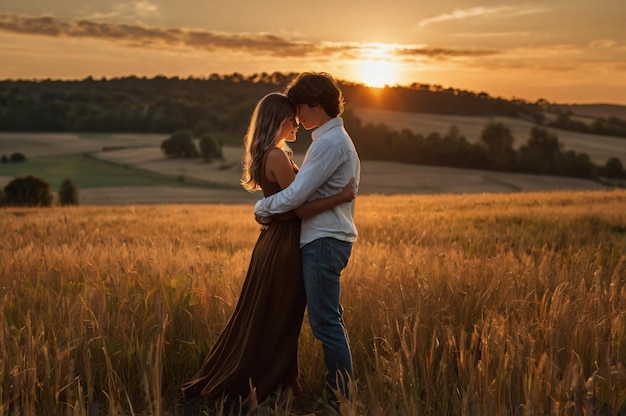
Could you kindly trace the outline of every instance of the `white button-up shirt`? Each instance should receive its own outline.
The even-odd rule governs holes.
[[[360,179],[360,161],[353,143],[344,127],[342,118],[335,117],[312,132],[312,142],[306,154],[301,168],[290,186],[280,192],[260,200],[255,204],[255,213],[261,216],[265,216],[287,212],[301,205],[306,201],[314,200],[339,193],[348,183],[353,176],[358,184]],[[319,238],[330,237],[343,241],[354,242],[357,237],[357,230],[354,221],[354,200],[348,203],[343,203],[310,218],[302,221],[302,227],[300,243],[301,247]]]

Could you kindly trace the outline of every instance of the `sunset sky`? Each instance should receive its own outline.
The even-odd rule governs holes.
[[[441,0],[428,2],[413,0],[364,1],[319,0],[297,1],[273,0],[152,0],[128,1],[104,0],[1,0],[0,5],[0,79],[81,79],[88,77],[156,76],[205,77],[211,74],[317,71],[328,71],[338,78],[374,86],[419,83],[470,90],[508,99],[517,98],[532,101],[542,98],[555,103],[626,103],[626,0],[481,1]]]

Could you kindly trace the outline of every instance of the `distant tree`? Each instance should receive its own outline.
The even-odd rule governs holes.
[[[9,159],[6,155],[2,155],[0,161],[1,159],[1,163],[8,163],[9,161]]]
[[[527,144],[528,148],[535,150],[546,159],[553,159],[561,150],[562,146],[558,139],[557,135],[552,133],[546,129],[537,127],[533,127],[531,130],[529,139]]]
[[[222,144],[220,140],[213,137],[209,135],[204,135],[200,140],[199,144],[200,152],[201,157],[208,162],[210,162],[214,159],[223,159]]]
[[[518,163],[521,170],[528,172],[546,174],[555,173],[556,159],[561,151],[561,145],[558,140],[557,136],[546,129],[538,127],[533,127],[530,132],[530,135],[527,143],[521,146],[518,152]]]
[[[474,168],[487,169],[491,168],[489,158],[485,146],[478,143],[473,144],[468,142],[466,138],[460,134],[460,130],[453,124],[449,129],[447,133],[442,139],[442,144],[444,151],[447,155],[448,160],[445,164],[449,166],[469,168]]]
[[[10,160],[12,162],[22,162],[26,160],[26,157],[21,153],[13,153],[12,155],[11,153]]]
[[[592,124],[590,128],[591,133],[605,135],[609,135],[622,137],[626,137],[626,121],[614,116],[612,116],[606,119],[600,118],[595,120]]]
[[[174,134],[161,143],[161,148],[167,157],[182,158],[198,158],[199,153],[193,141],[192,134],[189,130],[182,130]]]
[[[448,130],[445,137],[451,140],[456,141],[461,141],[465,139],[461,134],[459,128],[455,125],[451,125]]]
[[[589,132],[589,126],[583,122],[575,120],[571,118],[572,114],[569,112],[565,114],[559,114],[556,120],[552,124],[552,126],[565,130],[581,132]]]
[[[50,187],[49,183],[35,176],[30,175],[25,177],[16,178],[12,180],[6,185],[4,189],[7,205],[14,206],[34,206],[47,207],[51,206],[53,197],[50,191]]]
[[[71,179],[65,179],[62,183],[58,192],[59,202],[61,206],[75,205],[79,205],[79,194],[77,188]]]
[[[582,178],[593,179],[597,176],[597,167],[592,161],[589,155],[585,153],[577,153],[573,151],[569,151],[564,153],[560,153],[557,157],[553,172],[552,173],[565,176]]]
[[[430,165],[446,165],[448,161],[448,155],[446,150],[443,145],[443,140],[441,136],[438,132],[432,132],[425,137],[424,148],[423,147],[422,152],[421,158],[423,158],[423,163]]]
[[[613,158],[608,159],[605,165],[604,169],[606,177],[615,178],[619,178],[624,176],[624,171],[622,163],[620,159],[616,157],[611,157]]]
[[[515,165],[516,153],[513,148],[514,138],[509,128],[500,122],[491,122],[486,125],[481,134],[480,141],[486,145],[489,159],[491,164],[490,168],[500,171],[505,171],[514,169]]]

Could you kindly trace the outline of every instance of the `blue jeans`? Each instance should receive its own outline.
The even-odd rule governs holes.
[[[348,381],[354,379],[351,354],[347,336],[342,317],[343,308],[340,304],[340,274],[347,264],[352,250],[352,243],[342,241],[332,238],[321,238],[301,247],[304,281],[307,301],[308,317],[314,336],[322,342],[327,369],[326,382],[330,400],[335,399],[332,390],[338,389],[347,397],[349,392],[347,386]]]

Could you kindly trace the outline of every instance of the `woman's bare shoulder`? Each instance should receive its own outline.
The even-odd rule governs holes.
[[[267,151],[266,158],[266,162],[269,163],[274,163],[274,162],[278,163],[286,161],[288,162],[289,161],[289,157],[287,155],[283,150],[278,147],[272,147]]]

